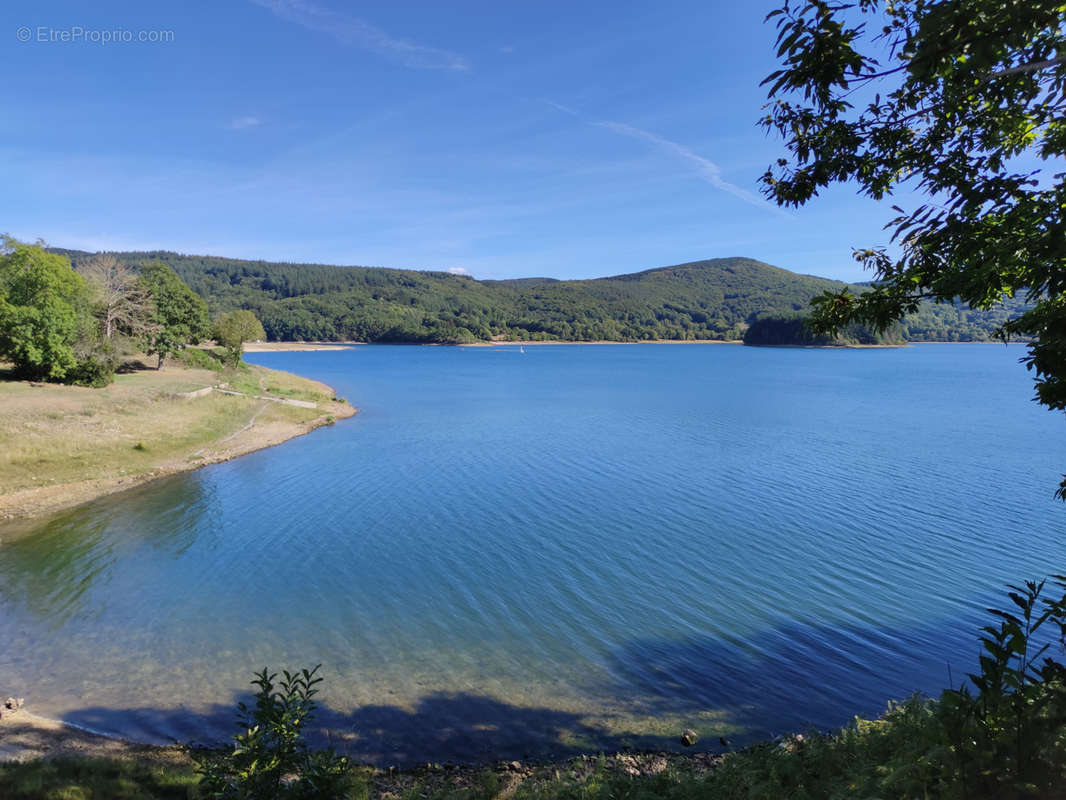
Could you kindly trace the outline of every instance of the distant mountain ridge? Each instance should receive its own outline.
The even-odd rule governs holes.
[[[153,261],[168,263],[217,313],[243,307],[256,312],[271,340],[351,340],[373,342],[450,343],[497,340],[638,341],[661,339],[702,340],[739,339],[759,316],[805,312],[812,297],[847,285],[841,282],[793,272],[745,257],[710,259],[601,278],[578,280],[531,278],[483,281],[446,272],[257,261],[151,251],[110,253],[120,261],[136,265]],[[965,307],[929,304],[903,322],[901,333],[908,340],[980,341],[989,339],[996,327],[1022,307],[976,313]],[[57,250],[70,257],[75,266],[94,255],[83,251]]]

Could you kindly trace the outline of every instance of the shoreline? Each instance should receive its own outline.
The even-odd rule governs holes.
[[[118,493],[140,487],[159,479],[228,461],[264,449],[278,445],[341,419],[350,418],[359,412],[345,400],[338,400],[333,388],[312,379],[294,376],[316,386],[333,400],[329,408],[315,418],[303,421],[277,420],[257,423],[258,411],[246,426],[208,444],[197,452],[173,457],[139,473],[77,480],[23,488],[0,494],[0,524],[8,526],[32,521]]]
[[[450,346],[467,347],[527,346],[567,346],[590,345],[618,345],[622,346],[639,345],[670,345],[674,344],[693,345],[732,345],[743,344],[742,340],[656,340],[634,341],[598,340],[582,341],[557,340],[518,340],[514,341],[500,341],[460,343]]]
[[[358,346],[368,347],[385,346],[404,346],[482,348],[517,346],[569,346],[592,345],[600,346],[613,345],[744,345],[742,339],[716,340],[670,340],[621,341],[615,340],[530,340],[458,342],[454,343],[400,342],[366,342],[354,341],[332,342],[309,342],[291,341],[261,342],[246,344],[243,351],[250,353],[281,352],[304,352],[350,350]],[[903,342],[899,344],[798,345],[745,345],[755,347],[785,347],[811,349],[895,349],[928,344],[951,344],[956,345],[979,344],[1004,344],[1003,342],[991,340],[973,341],[943,341],[921,340]],[[1013,341],[1009,344],[1027,344]]]
[[[322,415],[314,420],[304,423],[272,424],[269,430],[256,430],[254,426],[230,439],[221,450],[202,456],[195,462],[172,462],[161,465],[149,472],[138,475],[91,479],[61,484],[19,490],[0,496],[0,522],[11,522],[33,520],[82,505],[107,496],[142,486],[159,479],[228,461],[253,452],[275,446],[324,426],[333,424],[328,418],[342,419],[354,416],[358,411],[346,403],[342,407],[339,403],[335,413]],[[244,436],[253,433],[261,435]]]
[[[164,761],[173,763],[188,759],[183,746],[172,745],[164,746],[141,743],[92,731],[63,721],[38,716],[23,709],[13,711],[3,709],[0,713],[0,761],[26,761],[43,758],[134,758],[157,762]]]
[[[900,344],[856,344],[824,345],[784,344],[756,344],[744,345],[748,347],[767,349],[777,348],[778,349],[809,349],[832,350],[865,349],[903,349],[911,346],[916,343],[907,342]]]
[[[52,759],[135,761],[149,766],[193,768],[189,745],[177,743],[168,745],[148,744],[100,733],[63,721],[37,716],[22,708],[15,711],[3,710],[0,719],[0,763],[13,762],[21,763]],[[488,769],[522,779],[546,769],[549,774],[566,765],[591,763],[596,753],[558,758],[515,761],[492,758],[474,762],[420,763],[403,767],[354,763],[355,770],[367,770],[381,788],[399,788],[415,779],[464,783]],[[708,772],[719,765],[726,753],[708,751],[709,741],[689,752],[665,750],[628,750],[624,752],[601,754],[607,761],[606,766],[631,776],[660,774],[671,765],[684,765],[695,772]]]
[[[311,342],[279,341],[275,342],[265,341],[248,343],[243,346],[243,352],[248,353],[281,352],[305,352],[350,350],[354,345],[365,344],[361,342]]]

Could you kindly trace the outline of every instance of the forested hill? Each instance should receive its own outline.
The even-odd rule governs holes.
[[[564,281],[547,278],[483,281],[442,272],[251,261],[157,251],[112,253],[120,261],[136,265],[159,260],[171,266],[209,305],[213,313],[247,307],[257,314],[271,340],[353,340],[371,342],[459,342],[489,340],[635,341],[657,339],[738,339],[759,315],[804,311],[813,296],[844,285],[838,282],[792,272],[747,258],[714,259],[597,279]],[[912,340],[986,340],[1007,312],[977,313],[964,308],[931,305],[903,323],[903,337]],[[94,254],[61,249],[76,265]]]

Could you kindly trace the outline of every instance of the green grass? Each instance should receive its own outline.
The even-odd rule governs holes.
[[[333,400],[332,395],[318,389],[317,385],[305,379],[286,373],[257,366],[253,369],[242,363],[242,367],[237,369],[228,369],[223,372],[223,378],[233,390],[254,396],[264,395],[277,398],[303,400],[318,403],[327,403]]]
[[[132,761],[85,759],[57,759],[53,760],[38,760],[25,763],[0,763],[0,796],[7,800],[192,800],[201,796],[196,788],[199,778],[190,767],[177,767],[142,764]]]
[[[259,383],[282,390],[285,396],[311,400],[328,412],[337,408],[321,385],[296,376],[256,367],[218,371],[174,365],[160,371],[149,369],[117,375],[113,385],[98,389],[0,379],[0,404],[5,412],[0,418],[0,495],[24,489],[95,479],[137,475],[188,459],[191,455],[210,448],[234,432],[241,430],[256,413],[257,424],[267,425],[277,421],[303,423],[321,416],[324,411],[271,404],[260,413],[261,401],[216,393],[194,398],[179,396],[227,380],[238,390],[253,395],[262,395]]]

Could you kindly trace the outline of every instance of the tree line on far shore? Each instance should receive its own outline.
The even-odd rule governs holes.
[[[1007,321],[1025,311],[1021,301],[1008,301],[994,310],[977,312],[955,303],[925,303],[884,334],[857,324],[835,336],[816,336],[804,321],[811,297],[844,284],[788,271],[745,258],[716,259],[593,280],[561,281],[545,278],[486,281],[440,272],[244,261],[167,253],[90,253],[49,249],[7,238],[0,255],[0,358],[14,362],[20,376],[103,386],[134,349],[164,358],[183,347],[212,337],[225,348],[226,361],[238,363],[244,340],[351,340],[385,343],[458,343],[494,340],[622,341],[743,339],[748,344],[774,345],[895,344],[904,341],[989,341]],[[871,291],[870,286],[854,286],[856,292]]]
[[[743,339],[745,345],[760,346],[793,346],[816,347],[851,346],[885,346],[902,345],[906,342],[901,325],[896,324],[881,332],[869,325],[854,323],[844,327],[832,334],[816,332],[811,325],[810,313],[794,312],[781,314],[767,314],[757,316],[745,332]]]
[[[266,338],[259,320],[247,309],[223,314],[212,320],[206,303],[166,264],[157,260],[135,266],[104,253],[81,261],[75,271],[68,256],[5,236],[0,239],[0,360],[12,362],[16,378],[51,381],[99,387],[109,384],[122,364],[131,356],[143,352],[157,357],[157,368],[161,368],[169,355],[213,337],[225,350],[225,359],[236,366],[240,359],[243,342]]]
[[[268,340],[353,341],[384,343],[458,343],[495,340],[624,341],[671,340],[738,340],[759,316],[809,311],[809,300],[825,291],[843,289],[847,284],[809,275],[802,275],[748,258],[720,258],[589,280],[533,278],[494,281],[443,272],[252,261],[159,251],[112,253],[121,263],[136,264],[149,260],[168,263],[217,313],[246,308],[262,320]],[[908,341],[989,341],[1001,325],[1024,310],[1021,302],[1009,301],[997,309],[977,312],[962,304],[925,303],[901,322],[899,334]],[[77,266],[98,256],[78,251],[61,251]],[[856,292],[869,292],[870,286],[852,286]]]

